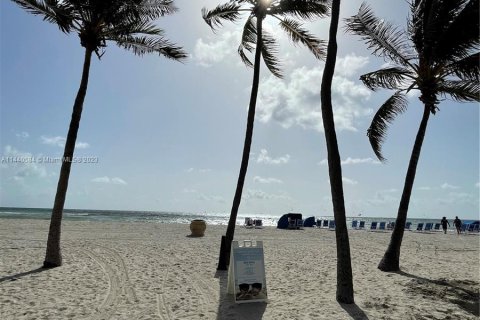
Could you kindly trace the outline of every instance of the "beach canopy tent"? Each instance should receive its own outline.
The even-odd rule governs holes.
[[[277,224],[277,228],[282,229],[288,229],[289,223],[289,217],[291,221],[292,220],[297,220],[302,219],[302,214],[300,213],[288,213],[286,214],[285,214],[279,219]]]
[[[316,225],[315,218],[314,216],[310,217],[309,217],[304,220],[303,226],[306,227],[312,227]]]

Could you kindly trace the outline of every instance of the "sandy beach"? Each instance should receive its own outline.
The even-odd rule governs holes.
[[[281,230],[271,227],[260,229],[244,229],[238,225],[235,238],[239,240],[250,239],[264,240],[265,264],[269,303],[234,304],[233,296],[226,294],[227,272],[217,272],[216,267],[221,235],[225,232],[226,226],[208,226],[204,238],[189,237],[189,225],[176,224],[103,222],[80,222],[64,221],[63,236],[64,266],[48,270],[39,269],[43,261],[49,221],[0,219],[0,319],[272,319],[478,319],[480,281],[479,276],[479,235],[433,234],[406,232],[402,248],[401,273],[383,273],[376,268],[390,239],[390,232],[349,231],[350,236],[356,305],[341,305],[335,301],[336,261],[334,231],[310,228],[303,230]]]

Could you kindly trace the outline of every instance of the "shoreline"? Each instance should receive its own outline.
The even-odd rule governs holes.
[[[271,227],[260,229],[247,229],[237,226],[235,240],[262,240],[264,244],[266,277],[269,302],[237,305],[226,292],[227,272],[217,272],[216,267],[221,237],[227,228],[222,225],[208,225],[203,238],[191,238],[188,224],[176,224],[129,222],[64,221],[62,235],[64,266],[48,270],[38,269],[43,261],[49,222],[45,220],[0,219],[0,248],[2,256],[0,267],[0,314],[3,319],[102,319],[272,319],[417,319],[426,315],[434,319],[478,319],[479,276],[479,237],[451,234],[406,232],[401,249],[401,273],[383,273],[376,268],[390,240],[390,232],[370,232],[366,230],[349,230],[356,305],[339,305],[335,300],[336,272],[335,233],[326,229],[282,230]]]

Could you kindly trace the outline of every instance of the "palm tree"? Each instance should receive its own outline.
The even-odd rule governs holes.
[[[373,53],[391,61],[391,66],[364,75],[360,78],[366,86],[372,90],[380,88],[392,89],[396,91],[377,111],[367,132],[372,147],[379,160],[386,161],[381,152],[381,146],[385,139],[388,125],[407,108],[407,100],[404,94],[412,90],[419,90],[420,94],[419,100],[423,103],[423,115],[411,155],[395,225],[389,245],[378,267],[381,271],[398,271],[401,244],[403,237],[409,203],[421,150],[430,114],[435,115],[441,98],[449,97],[455,101],[462,102],[479,101],[479,0],[413,0],[410,4],[411,14],[408,21],[407,38],[403,31],[376,17],[365,3],[360,8],[359,13],[347,20],[347,29],[363,38]]]
[[[182,48],[174,45],[164,38],[163,31],[155,26],[152,21],[157,18],[165,15],[174,13],[177,9],[173,4],[173,0],[104,0],[100,1],[92,0],[12,0],[30,13],[42,16],[44,20],[57,25],[62,32],[67,33],[75,32],[79,35],[81,46],[85,48],[84,63],[80,86],[73,107],[73,111],[66,141],[61,169],[50,223],[45,260],[43,264],[43,268],[52,268],[62,265],[62,258],[60,245],[62,217],[75,145],[88,83],[91,58],[93,52],[100,59],[104,52],[107,41],[114,41],[118,45],[138,55],[155,52],[168,58],[176,60],[181,60],[187,57]]]
[[[342,180],[341,160],[338,147],[335,128],[332,104],[331,91],[332,81],[336,64],[337,46],[336,38],[340,11],[340,0],[334,0],[332,3],[332,8],[328,47],[321,87],[321,107],[328,157],[329,174],[334,214],[337,252],[337,285],[336,298],[338,302],[351,304],[354,303],[353,281],[348,233],[347,229]]]
[[[304,45],[319,59],[324,55],[323,43],[305,30],[299,22],[291,17],[302,19],[313,19],[317,17],[325,17],[328,12],[328,0],[232,0],[227,3],[218,6],[212,10],[202,9],[202,16],[206,23],[214,30],[222,25],[223,20],[234,22],[239,20],[243,12],[248,13],[248,17],[243,29],[242,37],[238,52],[243,62],[254,69],[254,73],[248,113],[246,133],[240,170],[226,234],[222,239],[219,259],[218,270],[226,270],[229,261],[231,244],[234,234],[237,215],[248,165],[254,122],[260,71],[261,57],[268,68],[276,77],[282,78],[280,66],[276,57],[277,47],[275,39],[262,28],[263,20],[268,16],[278,20],[280,26],[294,43],[300,43]],[[254,61],[253,64],[247,56],[246,51],[251,53],[255,49]]]

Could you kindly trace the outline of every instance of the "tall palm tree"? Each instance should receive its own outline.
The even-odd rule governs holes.
[[[335,223],[336,242],[337,252],[337,283],[336,298],[338,302],[350,304],[354,302],[353,280],[348,232],[347,230],[342,178],[341,162],[336,135],[332,105],[331,90],[336,61],[337,51],[337,44],[336,40],[340,11],[340,0],[333,0],[327,54],[322,80],[321,89],[321,107],[328,157],[327,157]]]
[[[94,52],[100,60],[104,52],[107,41],[113,41],[118,45],[140,56],[146,53],[157,53],[171,59],[181,60],[187,57],[182,48],[174,45],[164,38],[163,31],[153,24],[153,20],[165,15],[174,13],[177,9],[173,4],[173,0],[101,0],[12,0],[30,13],[42,16],[44,20],[57,25],[63,33],[78,33],[80,40],[81,46],[85,48],[84,62],[80,86],[73,107],[72,115],[66,141],[61,169],[50,223],[45,260],[43,264],[44,269],[62,265],[62,258],[60,245],[62,217],[75,145],[88,83],[91,58]]]
[[[385,160],[381,152],[381,146],[385,139],[388,125],[407,108],[407,100],[404,94],[412,90],[419,90],[420,94],[419,100],[423,103],[423,115],[411,155],[395,225],[389,245],[378,267],[381,271],[396,271],[400,269],[399,263],[400,251],[415,174],[430,114],[435,115],[441,98],[449,97],[455,101],[462,102],[479,101],[479,0],[413,0],[410,4],[411,11],[408,22],[407,37],[403,31],[376,17],[368,6],[362,5],[357,15],[347,19],[347,29],[363,38],[374,54],[391,61],[391,66],[364,75],[360,78],[366,86],[372,90],[380,88],[392,89],[396,91],[377,111],[367,132],[373,150],[381,162]]]
[[[248,17],[244,26],[241,41],[238,52],[243,62],[254,69],[253,80],[248,113],[246,133],[240,170],[226,234],[222,239],[222,243],[219,258],[218,270],[226,270],[229,260],[231,244],[234,237],[235,225],[248,165],[251,143],[252,139],[259,80],[261,58],[274,76],[281,78],[282,74],[279,63],[276,57],[277,47],[275,39],[263,29],[263,20],[267,17],[271,17],[279,21],[280,26],[294,43],[300,43],[304,45],[319,59],[324,55],[323,42],[307,32],[298,21],[292,18],[305,19],[313,19],[317,17],[325,17],[328,12],[328,0],[232,0],[227,3],[218,6],[212,10],[202,9],[202,16],[206,23],[214,30],[222,25],[223,21],[229,21],[234,22],[239,20],[242,13],[247,13]],[[248,57],[246,51],[251,53],[255,48],[254,62],[252,63]]]

